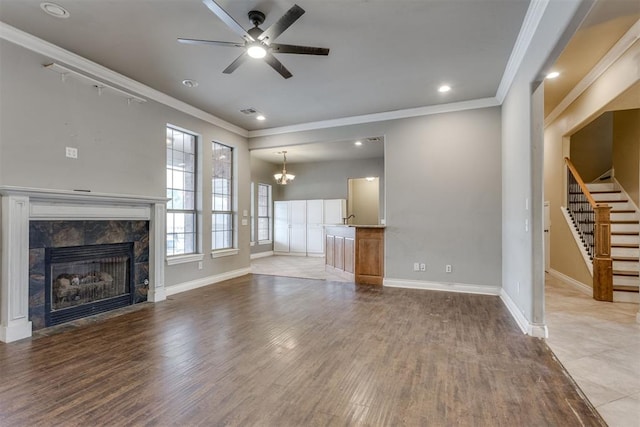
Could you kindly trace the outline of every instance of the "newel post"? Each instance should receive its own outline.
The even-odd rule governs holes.
[[[611,207],[604,205],[598,205],[594,208],[595,216],[594,238],[595,242],[593,262],[593,299],[600,301],[613,301],[613,273],[611,251],[611,232],[610,213]]]

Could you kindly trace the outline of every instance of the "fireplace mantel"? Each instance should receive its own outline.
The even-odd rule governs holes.
[[[166,299],[164,284],[165,222],[166,198],[121,194],[116,194],[6,186],[0,186],[0,196],[2,196],[1,226],[2,242],[1,250],[0,323],[0,341],[10,342],[29,337],[33,334],[28,310],[29,288],[29,221],[34,220],[148,220],[150,229],[149,248],[149,287],[148,300],[154,302]]]

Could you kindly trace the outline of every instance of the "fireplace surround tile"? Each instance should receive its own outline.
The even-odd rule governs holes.
[[[45,248],[133,242],[134,246],[134,281],[135,287],[134,304],[147,301],[149,272],[149,222],[144,220],[91,220],[65,221],[38,220],[29,222],[29,317],[35,330],[45,327],[45,311],[44,302]]]

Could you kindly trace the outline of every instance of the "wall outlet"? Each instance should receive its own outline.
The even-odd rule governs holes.
[[[66,147],[65,149],[66,157],[69,158],[77,159],[78,157],[78,149],[73,147]]]
[[[416,261],[413,265],[413,271],[419,271],[420,269],[420,264],[417,262]]]
[[[452,271],[452,265],[446,265],[445,268],[445,272],[447,273],[451,273]]]
[[[426,271],[426,265],[425,263],[421,263],[420,266],[420,271]]]
[[[204,262],[200,261],[198,263],[198,270],[202,270],[203,268],[203,263]]]

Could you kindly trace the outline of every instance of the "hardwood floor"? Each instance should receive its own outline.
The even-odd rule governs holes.
[[[67,330],[61,333],[0,346],[0,426],[174,425],[187,426],[203,425],[316,426],[322,425],[495,426],[603,426],[601,419],[577,391],[573,383],[543,341],[522,335],[498,297],[377,287],[272,276],[251,275],[173,296],[163,303],[147,305],[113,318]]]

